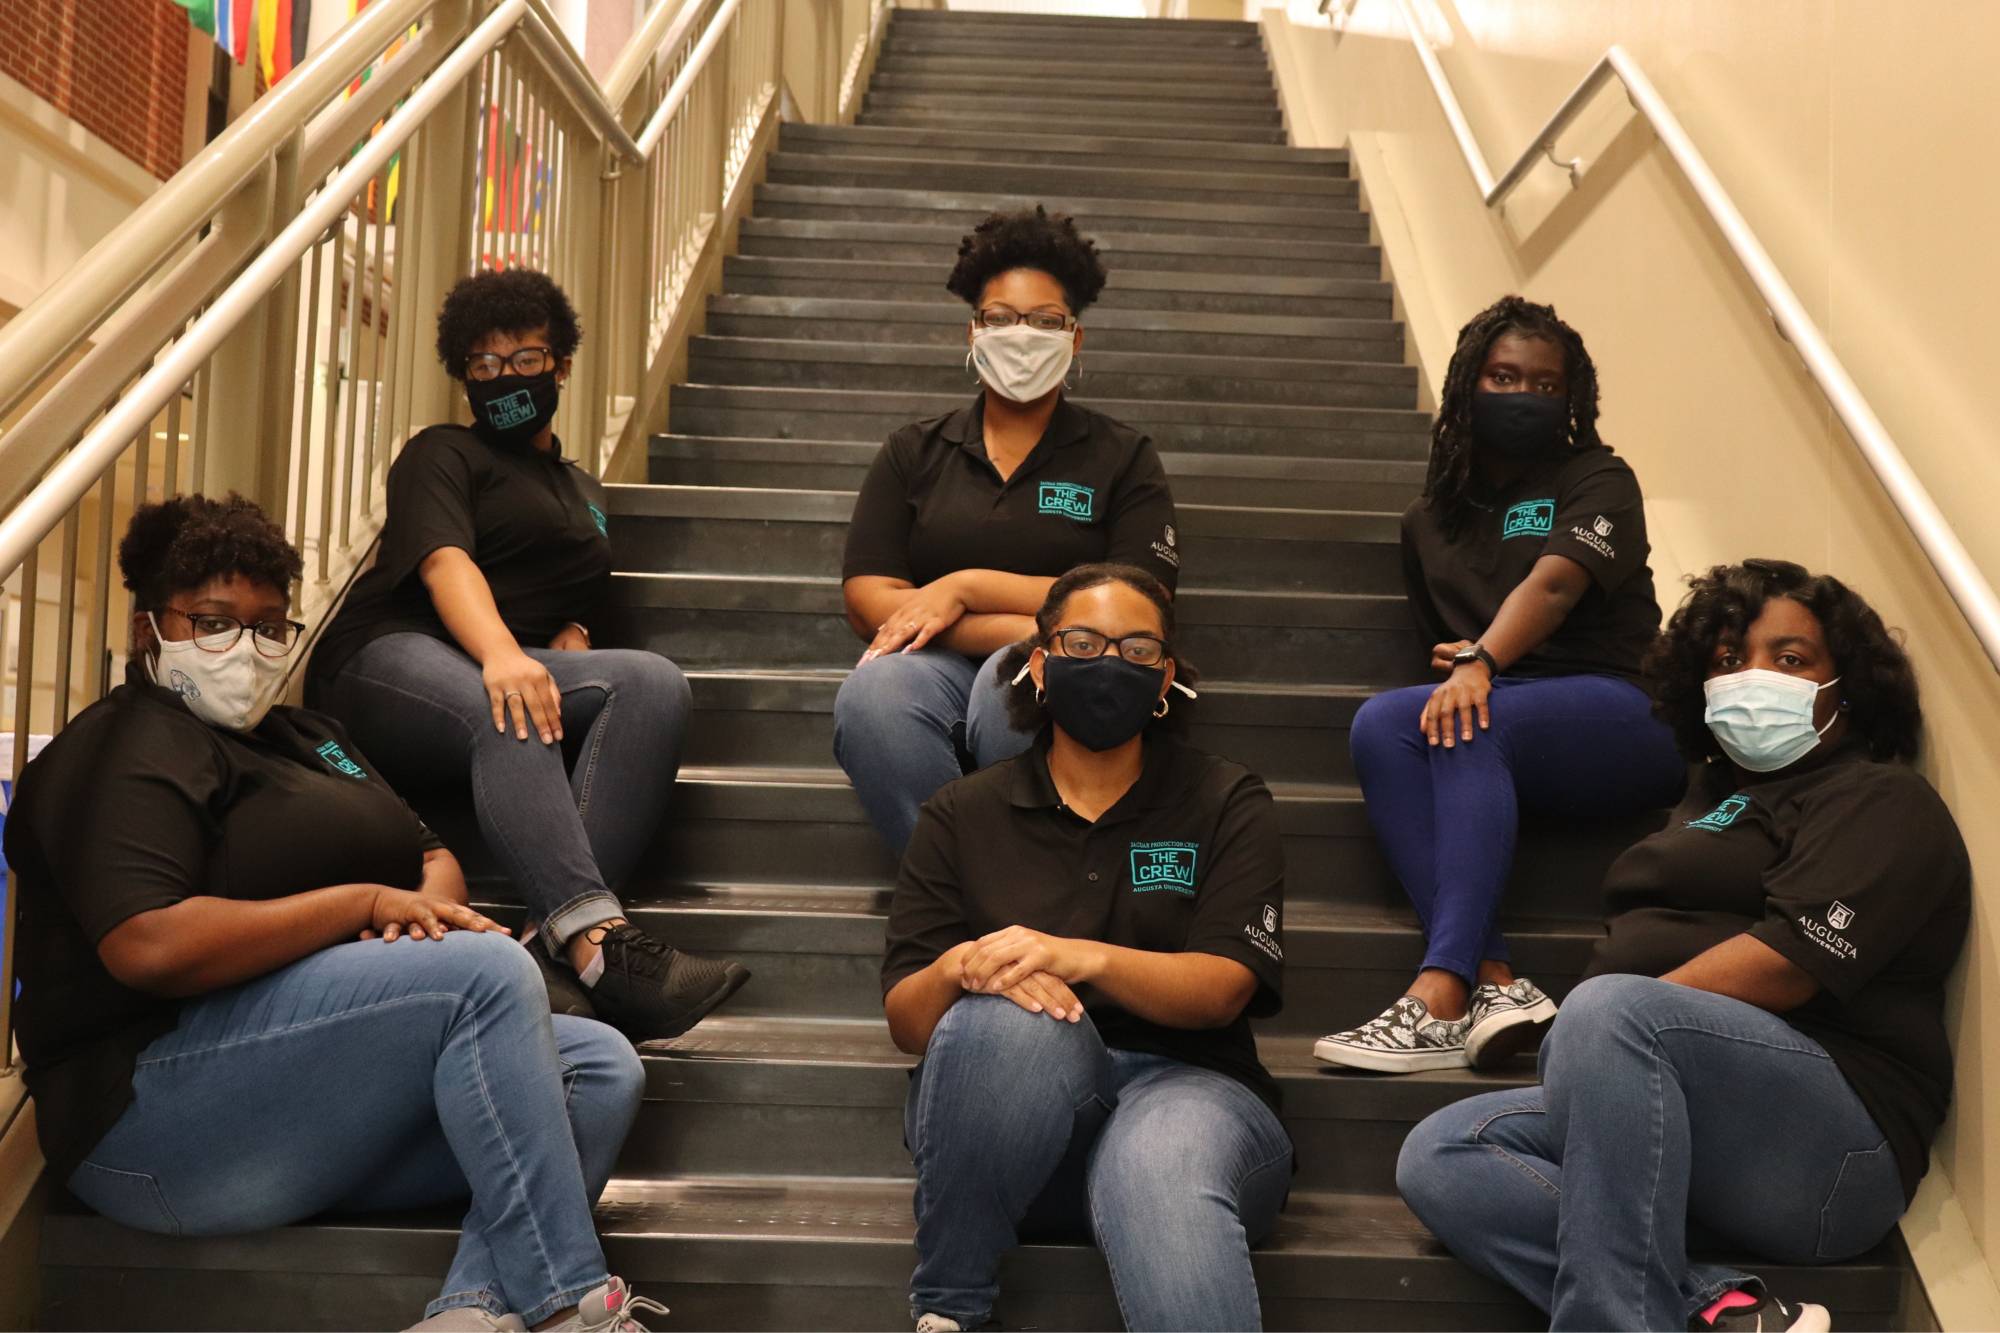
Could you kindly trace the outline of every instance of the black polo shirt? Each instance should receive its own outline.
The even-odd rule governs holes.
[[[1950,811],[1924,778],[1905,764],[1872,761],[1862,740],[1852,737],[1836,747],[1823,747],[1782,771],[1736,784],[1733,765],[1709,764],[1665,829],[1635,845],[1614,863],[1604,884],[1609,925],[1588,972],[1662,975],[1723,941],[1747,932],[1807,972],[1823,988],[1812,1000],[1782,1017],[1826,1049],[1893,1147],[1909,1194],[1928,1166],[1928,1149],[1949,1106],[1954,1066],[1944,1024],[1944,983],[1966,939],[1970,906],[1970,861]]]
[[[569,621],[587,623],[609,587],[612,562],[603,485],[561,455],[560,441],[550,453],[530,446],[490,446],[467,427],[435,425],[410,441],[389,471],[385,521],[375,562],[359,579],[315,649],[307,677],[315,692],[370,640],[394,633],[417,631],[454,644],[417,572],[425,557],[442,547],[465,550],[486,578],[506,628],[524,647],[545,647]]]
[[[1533,677],[1578,674],[1605,674],[1637,680],[1641,656],[1660,627],[1661,615],[1655,596],[1641,491],[1632,470],[1606,446],[1568,453],[1495,493],[1477,495],[1472,519],[1448,540],[1435,514],[1421,498],[1406,511],[1401,528],[1406,588],[1424,633],[1434,642],[1476,640],[1489,628],[1503,603],[1543,555],[1561,555],[1581,565],[1591,575],[1591,586],[1550,638],[1506,670],[1508,675]]]
[[[150,685],[134,670],[126,683],[76,716],[23,772],[5,826],[5,853],[20,890],[18,1034],[43,1150],[56,1180],[65,1180],[132,1102],[132,1075],[137,1054],[176,1024],[178,1002],[126,988],[107,973],[95,949],[104,936],[129,917],[198,896],[263,900],[342,883],[377,883],[412,889],[421,885],[423,853],[441,844],[373,770],[334,719],[302,709],[276,707],[251,734],[213,728],[188,713],[172,692]]]
[[[1162,465],[1149,437],[1063,397],[1036,447],[1004,482],[987,456],[983,435],[983,393],[964,409],[902,428],[890,436],[873,463],[857,498],[844,551],[843,577],[884,576],[922,586],[962,569],[989,569],[1028,576],[1056,577],[1081,564],[1112,561],[1137,565],[1174,589],[1180,562],[1173,501]]]
[[[1240,765],[1188,747],[1168,736],[1148,735],[1140,781],[1093,825],[1064,806],[1047,771],[1048,729],[1025,754],[945,785],[925,805],[902,865],[890,915],[882,981],[884,994],[953,947],[1010,925],[1156,952],[1202,952],[1242,962],[1257,977],[1257,990],[1243,1014],[1222,1029],[1184,1030],[1154,1024],[1122,1010],[1086,985],[1077,994],[1108,1046],[1160,1054],[1236,1077],[1276,1109],[1277,1085],[1259,1062],[1249,1020],[1279,1011],[1282,991],[1283,858],[1275,804],[1263,782]]]

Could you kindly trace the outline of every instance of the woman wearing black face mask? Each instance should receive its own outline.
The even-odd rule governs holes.
[[[597,479],[564,459],[552,423],[581,333],[569,299],[545,274],[517,269],[466,277],[449,292],[439,318],[437,353],[446,370],[464,386],[473,424],[433,426],[410,441],[391,468],[381,548],[317,646],[308,679],[316,705],[338,716],[401,789],[470,788],[485,841],[529,907],[539,958],[573,969],[583,989],[559,972],[552,988],[561,1006],[603,1017],[637,1040],[676,1037],[729,996],[749,975],[741,966],[683,954],[628,923],[613,890],[636,865],[667,804],[690,705],[689,688],[675,664],[650,652],[592,648],[587,623],[610,583],[611,559],[604,491]]]
[[[905,1123],[918,1174],[913,1314],[922,1328],[982,1328],[993,1311],[1000,1257],[1024,1229],[1090,1233],[1106,1254],[1128,1328],[1253,1329],[1261,1319],[1247,1249],[1269,1231],[1289,1187],[1292,1147],[1275,1113],[1276,1087],[1259,1062],[1247,1017],[1277,1012],[1282,968],[1283,861],[1274,805],[1264,783],[1236,764],[1195,751],[1151,729],[1190,674],[1172,657],[1172,606],[1160,582],[1133,566],[1086,565],[1059,577],[1037,615],[1035,636],[1000,667],[1018,728],[1042,731],[1029,752],[946,785],[924,806],[893,897],[883,975],[886,1014],[897,1045],[923,1057],[911,1087]]]
[[[1670,805],[1683,789],[1684,768],[1638,681],[1641,657],[1659,626],[1640,489],[1631,469],[1597,437],[1597,374],[1580,337],[1549,308],[1510,295],[1462,328],[1441,396],[1425,493],[1403,517],[1403,549],[1407,591],[1444,683],[1385,692],[1362,706],[1351,728],[1352,753],[1374,832],[1426,930],[1426,957],[1409,991],[1376,1019],[1319,1040],[1314,1053],[1330,1063],[1383,1072],[1491,1066],[1514,1054],[1557,1013],[1554,1001],[1511,970],[1496,911],[1512,865],[1519,811],[1606,817]]]

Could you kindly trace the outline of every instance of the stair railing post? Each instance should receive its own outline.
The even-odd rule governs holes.
[[[423,174],[407,178],[412,189],[433,192],[423,205],[424,228],[412,233],[406,246],[399,234],[397,265],[399,286],[408,281],[407,308],[415,312],[410,336],[420,348],[430,341],[415,330],[434,319],[450,286],[467,272],[471,250],[472,214],[461,183],[475,180],[475,142],[472,132],[479,78],[470,76],[444,98],[425,126],[422,146]],[[424,355],[414,356],[406,402],[411,428],[455,419],[461,400],[452,382]],[[439,32],[449,34],[448,50],[470,32],[475,18],[473,0],[440,0],[431,17]]]
[[[196,486],[210,496],[237,492],[273,513],[284,513],[284,468],[270,463],[277,450],[262,436],[272,359],[268,354],[270,296],[265,298],[260,316],[243,320],[216,350],[207,363],[208,389],[195,404],[206,445]],[[222,206],[220,222],[225,229],[244,229],[269,241],[291,218],[279,216],[283,203],[275,194],[282,170],[277,156]],[[293,204],[296,208],[296,141],[290,155]]]
[[[245,329],[256,330],[260,324],[265,358],[257,424],[257,445],[267,456],[268,477],[260,474],[259,485],[269,485],[271,495],[258,497],[270,513],[281,514],[290,493],[291,465],[294,447],[293,422],[296,401],[300,295],[300,270],[297,264],[265,300],[262,320],[246,321]],[[300,164],[304,130],[295,132],[275,156],[274,167],[271,236],[295,215],[304,203]],[[300,466],[303,471],[308,461],[301,451]]]

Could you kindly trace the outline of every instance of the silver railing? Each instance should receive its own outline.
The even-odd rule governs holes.
[[[431,359],[432,317],[450,284],[480,267],[530,266],[550,272],[583,311],[588,332],[556,421],[567,448],[595,471],[640,455],[671,364],[698,305],[695,280],[716,269],[726,210],[737,205],[781,114],[787,65],[811,78],[819,119],[848,118],[852,102],[827,93],[870,58],[890,0],[662,0],[648,13],[602,85],[591,75],[541,0],[375,0],[0,331],[0,668],[17,777],[34,737],[52,734],[117,681],[131,611],[113,571],[113,546],[135,504],[179,493],[240,491],[281,520],[307,558],[294,612],[315,623],[335,604],[378,534],[386,470],[404,441],[428,423],[463,418],[463,403]],[[15,895],[11,886],[0,932],[0,1074],[10,1069]],[[811,29],[805,52],[785,50],[789,19]]]
[[[1635,59],[1619,45],[1609,47],[1500,177],[1494,176],[1411,0],[1392,0],[1486,207],[1497,208],[1526,176],[1545,161],[1566,170],[1575,183],[1583,162],[1557,156],[1558,139],[1598,91],[1615,79],[1674,161],[1766,305],[1780,335],[1791,344],[1891,500],[1994,665],[2000,669],[2000,598],[1984,575],[1688,133]],[[1321,0],[1320,8],[1339,27],[1355,8],[1358,0]]]

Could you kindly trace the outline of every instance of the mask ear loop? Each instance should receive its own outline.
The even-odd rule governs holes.
[[[1032,651],[1028,658],[1010,682],[1010,687],[1017,687],[1029,677],[1032,658]],[[1045,693],[1043,688],[1037,684],[1034,692],[1037,704],[1045,701]]]
[[[968,346],[964,364],[967,372],[973,382],[978,382],[979,376],[974,364],[974,351],[972,347]]]

